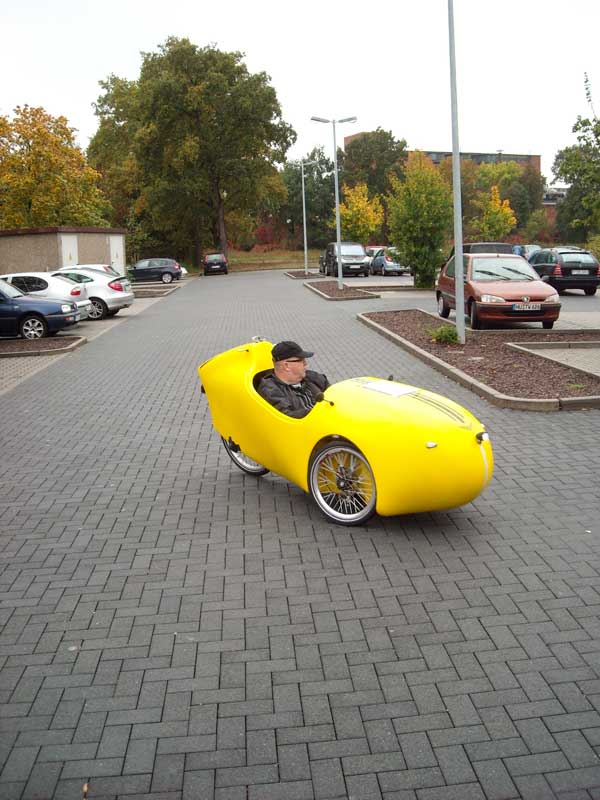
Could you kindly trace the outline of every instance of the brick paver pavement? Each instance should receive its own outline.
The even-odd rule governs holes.
[[[374,303],[327,303],[277,272],[200,278],[0,396],[2,568],[0,594],[0,798],[80,800],[84,782],[90,798],[138,800],[333,800],[339,798],[406,800],[600,797],[600,626],[599,537],[600,411],[529,413],[494,408],[359,324],[354,316]],[[296,339],[317,352],[313,363],[333,380],[357,374],[389,375],[447,394],[475,411],[491,431],[497,463],[493,483],[477,501],[456,511],[381,519],[355,529],[330,525],[300,490],[278,477],[250,478],[234,468],[213,431],[195,369],[202,359],[254,336]],[[377,301],[377,309],[412,302],[397,298]]]

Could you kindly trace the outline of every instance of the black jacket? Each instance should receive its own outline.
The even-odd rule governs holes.
[[[259,394],[276,408],[287,415],[296,418],[303,418],[315,404],[317,396],[329,386],[326,376],[308,369],[305,378],[295,387],[278,379],[272,371],[265,375],[260,381],[258,388]]]

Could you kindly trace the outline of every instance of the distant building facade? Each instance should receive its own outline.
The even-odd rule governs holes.
[[[125,229],[86,227],[49,227],[44,228],[0,230],[0,274],[23,271],[50,271],[65,266],[88,263],[101,263],[113,265],[122,274],[125,270]]]

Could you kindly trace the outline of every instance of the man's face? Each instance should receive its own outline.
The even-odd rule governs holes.
[[[282,373],[286,382],[291,383],[299,383],[305,377],[307,366],[307,361],[303,358],[294,358],[296,357],[283,360],[278,363],[282,369]]]

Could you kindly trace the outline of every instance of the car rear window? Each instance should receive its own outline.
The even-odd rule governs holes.
[[[572,263],[590,264],[592,265],[596,264],[596,259],[593,255],[589,253],[577,252],[571,253],[562,253],[561,255],[563,262],[567,264]]]
[[[222,254],[210,254],[206,256],[206,260],[209,262],[214,261],[221,261],[223,258]]]

